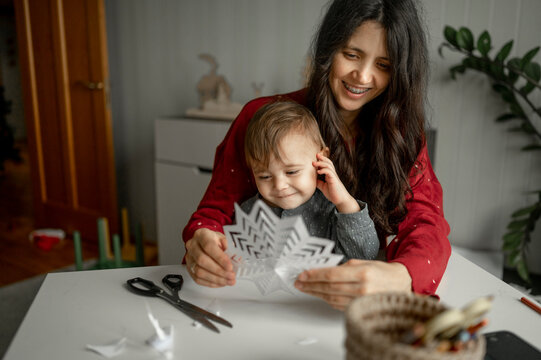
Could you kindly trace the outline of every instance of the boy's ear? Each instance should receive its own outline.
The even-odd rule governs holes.
[[[330,153],[329,147],[325,147],[325,148],[321,150],[321,154],[326,157],[329,157]]]

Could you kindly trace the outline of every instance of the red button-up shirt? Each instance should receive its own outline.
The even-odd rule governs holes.
[[[410,184],[412,188],[413,196],[409,196],[406,204],[408,212],[406,217],[400,224],[395,238],[387,244],[381,243],[386,249],[386,261],[402,263],[407,268],[412,279],[412,290],[418,293],[434,294],[445,270],[451,252],[451,248],[447,237],[450,230],[443,213],[443,195],[441,186],[434,173],[425,146],[420,151],[416,163],[410,174]],[[255,194],[257,190],[252,174],[245,161],[244,148],[244,139],[249,121],[257,110],[266,103],[281,99],[294,101],[306,105],[305,91],[301,90],[289,94],[258,98],[246,104],[231,126],[222,143],[217,147],[211,181],[196,211],[192,216],[183,231],[183,238],[185,242],[193,237],[194,232],[201,227],[223,232],[223,225],[232,224],[234,219],[234,202],[241,203]]]

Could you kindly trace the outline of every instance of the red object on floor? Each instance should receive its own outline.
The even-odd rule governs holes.
[[[33,239],[36,246],[42,250],[46,251],[50,251],[54,245],[56,245],[60,240],[59,238],[55,236],[41,235],[35,235]]]

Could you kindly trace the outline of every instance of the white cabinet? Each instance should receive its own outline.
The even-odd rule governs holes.
[[[230,125],[230,121],[180,118],[160,118],[155,120],[155,166],[158,250],[159,261],[160,265],[180,263],[185,252],[185,248],[180,234],[199,203],[209,183],[216,147],[223,139]]]

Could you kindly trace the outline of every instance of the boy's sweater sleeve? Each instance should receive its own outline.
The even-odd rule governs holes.
[[[335,240],[338,244],[346,259],[362,259],[371,260],[376,258],[380,245],[373,221],[370,217],[367,204],[358,200],[361,210],[357,212],[348,214],[340,213],[334,207],[334,215],[335,219],[334,234]]]
[[[412,290],[417,293],[428,294],[434,294],[446,268],[451,252],[451,247],[447,237],[450,231],[449,226],[444,217],[443,210],[443,194],[441,186],[435,175],[428,157],[426,145],[421,151],[410,176],[410,184],[413,194],[407,198],[407,208],[408,212],[405,219],[400,223],[396,237],[387,245],[386,254],[388,262],[399,262],[406,266],[412,279]]]

